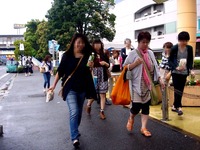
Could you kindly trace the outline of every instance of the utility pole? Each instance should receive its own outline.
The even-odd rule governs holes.
[[[3,135],[3,125],[0,125],[0,136]]]
[[[20,42],[19,49],[21,52],[21,66],[23,66],[23,60],[24,62],[23,58],[24,50],[24,45],[25,44],[21,43]]]
[[[169,121],[169,113],[168,110],[169,112],[168,107],[168,97],[167,88],[168,88],[166,83],[165,87],[162,92],[162,121]]]
[[[52,50],[53,64],[54,68],[56,65],[55,53],[56,49],[55,51],[55,46],[57,45],[57,41],[56,40],[52,40],[52,44],[53,48],[52,46]]]

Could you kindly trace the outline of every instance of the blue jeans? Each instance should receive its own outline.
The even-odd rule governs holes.
[[[44,88],[47,88],[45,87],[49,88],[50,86],[50,80],[51,76],[50,72],[45,72],[44,74],[43,72],[44,82]]]
[[[66,102],[67,102],[69,108],[70,118],[70,128],[71,140],[73,141],[79,138],[80,135],[79,132],[78,128],[81,122],[82,112],[85,99],[85,97],[86,93],[84,92],[81,93],[77,92],[71,90],[68,94],[66,98]]]

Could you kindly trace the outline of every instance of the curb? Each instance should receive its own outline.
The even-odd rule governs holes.
[[[185,137],[188,136],[191,138],[195,139],[200,142],[200,137],[194,134],[179,128],[175,126],[171,125],[166,122],[155,118],[151,116],[149,116],[149,120],[150,119],[166,127],[170,128],[175,131],[178,132],[183,133],[181,134],[185,134]]]

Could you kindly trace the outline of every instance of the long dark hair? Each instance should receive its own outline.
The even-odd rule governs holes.
[[[105,58],[104,48],[104,44],[103,43],[100,39],[97,39],[93,41],[92,45],[93,49],[94,49],[94,45],[97,44],[101,44],[101,47],[99,51],[99,54],[101,58]],[[94,50],[95,52],[95,53],[97,56],[97,52]]]
[[[47,62],[50,57],[51,59],[51,56],[50,55],[46,55],[43,61],[46,62]]]
[[[81,38],[83,41],[85,45],[85,46],[82,51],[83,54],[89,56],[93,50],[92,47],[89,42],[86,36],[82,34],[78,33],[74,34],[74,35],[69,46],[69,47],[66,52],[67,55],[74,55],[74,47],[75,41],[79,38]]]

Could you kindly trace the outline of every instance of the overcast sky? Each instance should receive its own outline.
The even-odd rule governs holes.
[[[15,23],[24,24],[31,20],[32,19],[37,19],[41,20],[44,19],[47,12],[51,7],[51,2],[54,0],[0,0],[0,35],[5,34],[17,34],[17,32],[13,27],[13,26]],[[20,33],[23,33],[23,30],[21,30]]]

